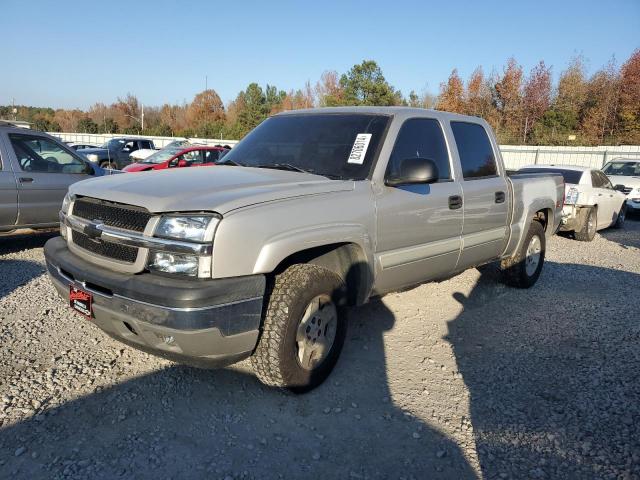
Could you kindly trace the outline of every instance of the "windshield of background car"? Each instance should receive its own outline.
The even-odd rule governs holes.
[[[553,173],[562,175],[566,184],[579,184],[582,176],[583,172],[578,170],[558,169],[550,168],[523,168],[518,171],[518,173]]]
[[[370,171],[387,126],[390,120],[390,116],[370,114],[295,114],[271,117],[261,124],[224,156],[222,164],[239,164],[243,166],[269,168],[298,169],[332,178],[361,180],[367,177]]]
[[[170,159],[177,154],[181,152],[184,148],[166,148],[161,150],[154,153],[142,161],[142,163],[148,163],[159,164],[164,162]]]
[[[602,170],[605,174],[609,175],[628,176],[640,176],[640,162],[618,162],[614,161],[607,164]]]
[[[104,148],[112,150],[115,149],[120,149],[124,145],[124,141],[122,140],[116,139],[112,139],[105,142],[105,143],[100,146],[100,148]]]

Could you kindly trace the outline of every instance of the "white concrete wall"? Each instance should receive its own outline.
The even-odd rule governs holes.
[[[608,146],[586,147],[527,146],[521,146],[501,145],[500,147],[505,164],[510,169],[515,169],[532,164],[545,164],[587,166],[594,168],[600,168],[609,160],[619,157],[624,157],[636,159],[640,159],[640,146],[624,146],[612,147]]]
[[[507,169],[516,169],[535,163],[544,164],[587,166],[597,168],[602,167],[605,162],[617,157],[640,158],[640,146],[630,146],[608,147],[604,146],[592,147],[520,146],[500,145],[501,150]],[[111,138],[124,136],[120,134],[102,134],[62,133],[50,132],[51,134],[69,142],[82,142],[100,144]],[[227,139],[215,139],[189,138],[191,142],[212,145],[220,144],[233,146],[239,141]],[[167,137],[136,135],[125,135],[129,137],[149,138],[153,140],[156,147],[161,148],[180,137]]]
[[[85,143],[89,143],[99,145],[112,138],[118,137],[139,138],[152,139],[156,148],[161,148],[173,141],[179,139],[184,139],[184,137],[168,137],[141,135],[117,134],[98,134],[74,133],[48,132],[48,133],[61,139],[66,142]],[[188,139],[193,143],[212,145],[217,145],[217,144],[234,146],[239,141],[224,139],[205,139],[194,137]]]

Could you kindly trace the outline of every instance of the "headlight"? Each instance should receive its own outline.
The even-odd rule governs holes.
[[[67,193],[64,198],[62,204],[61,210],[63,214],[68,214],[70,203],[71,205],[71,194]]]
[[[166,216],[161,218],[155,230],[155,236],[165,238],[189,241],[200,242],[212,241],[216,226],[219,222],[219,217],[212,215],[196,215],[194,216]]]
[[[98,162],[99,158],[97,154],[87,154],[86,157],[89,161],[94,162]]]
[[[151,252],[148,268],[159,272],[178,274],[182,274],[190,276],[198,276],[199,270],[199,257],[195,255],[176,254],[163,252]],[[210,256],[208,260],[210,265]]]
[[[572,187],[568,189],[566,194],[564,203],[567,204],[576,204],[578,200],[579,192],[577,188],[576,187]]]

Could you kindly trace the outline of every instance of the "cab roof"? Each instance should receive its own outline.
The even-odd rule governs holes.
[[[438,118],[442,120],[449,120],[470,121],[474,123],[486,123],[483,119],[479,117],[471,116],[448,112],[430,109],[399,106],[347,106],[343,107],[326,107],[283,111],[274,116],[309,114],[365,114],[386,115],[404,118],[417,117],[423,117]]]

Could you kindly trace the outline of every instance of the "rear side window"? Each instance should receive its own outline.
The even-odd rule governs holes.
[[[596,184],[596,180],[598,183],[598,188],[613,188],[611,183],[609,179],[601,171],[595,170],[593,172],[592,170],[593,185],[595,188]]]
[[[495,156],[489,138],[485,129],[479,124],[464,122],[451,122],[451,126],[457,146],[463,173],[464,180],[495,176],[497,175],[497,168]]]
[[[423,158],[432,160],[437,165],[440,181],[451,180],[449,156],[442,129],[438,121],[434,119],[424,118],[416,118],[405,121],[401,127],[392,152],[387,170],[387,175],[394,175],[398,173],[402,161],[413,158]]]
[[[596,188],[600,188],[604,187],[602,180],[599,176],[597,172],[592,170],[591,172],[592,186]]]

